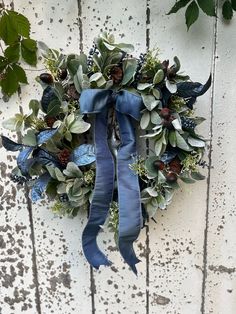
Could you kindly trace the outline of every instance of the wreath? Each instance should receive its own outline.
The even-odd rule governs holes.
[[[131,44],[116,43],[112,34],[102,33],[96,38],[88,56],[73,54],[65,55],[41,43],[47,73],[43,73],[35,79],[43,86],[43,93],[40,101],[34,99],[29,102],[29,113],[20,112],[13,117],[3,122],[4,127],[20,134],[18,143],[2,135],[2,145],[8,150],[14,152],[19,151],[17,158],[17,166],[10,175],[11,179],[19,185],[28,185],[31,190],[31,198],[33,202],[40,200],[44,193],[53,201],[52,211],[60,215],[76,216],[79,211],[87,209],[90,215],[82,236],[82,243],[84,254],[91,265],[96,268],[110,264],[107,258],[99,249],[96,242],[97,235],[110,212],[108,225],[113,229],[120,253],[136,274],[135,265],[138,261],[133,250],[133,243],[138,237],[140,230],[148,219],[153,218],[158,209],[165,209],[171,203],[175,190],[179,188],[179,182],[192,183],[205,178],[198,169],[205,166],[203,158],[206,143],[203,137],[197,133],[197,126],[206,119],[195,115],[193,108],[196,99],[207,91],[211,84],[211,76],[205,85],[190,81],[189,77],[180,72],[180,63],[178,58],[174,56],[174,63],[171,67],[168,60],[160,61],[158,49],[148,51],[137,58],[131,55],[133,48]],[[146,141],[148,149],[144,156],[137,151],[136,134],[140,140]],[[91,130],[93,130],[93,145],[91,139]]]

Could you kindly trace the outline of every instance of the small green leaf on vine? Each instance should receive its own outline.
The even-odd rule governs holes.
[[[199,8],[195,1],[194,1],[192,2],[191,2],[189,6],[187,8],[185,15],[186,20],[186,24],[189,31],[190,26],[198,19],[199,13]]]
[[[233,16],[233,10],[231,2],[228,0],[226,1],[225,1],[222,8],[222,12],[223,16],[226,20],[230,20]]]

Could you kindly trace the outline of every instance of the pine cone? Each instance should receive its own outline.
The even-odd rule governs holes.
[[[123,77],[123,72],[121,68],[117,66],[113,67],[110,71],[110,73],[111,79],[112,79],[114,83],[118,83],[121,82],[121,81]]]
[[[58,157],[59,160],[62,165],[62,166],[66,166],[69,161],[70,157],[70,151],[67,149],[65,148],[59,152]]]
[[[69,86],[69,87],[67,91],[67,95],[71,98],[75,100],[78,100],[79,98],[79,94],[76,89],[74,85],[73,85]]]
[[[54,123],[57,119],[55,117],[45,116],[45,118],[44,119],[48,127],[52,128]]]
[[[177,158],[173,159],[169,164],[169,167],[172,172],[179,174],[181,172],[182,166],[180,160]]]

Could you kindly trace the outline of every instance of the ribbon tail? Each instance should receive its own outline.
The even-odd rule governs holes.
[[[114,161],[108,146],[107,139],[107,109],[104,109],[102,112],[97,114],[95,118],[94,136],[96,152],[96,176],[95,185],[92,202],[91,203],[89,219],[82,235],[82,245],[84,254],[89,263],[95,268],[98,269],[100,265],[111,265],[111,263],[98,247],[96,239],[99,232],[106,219],[112,199],[113,194],[114,176]]]
[[[116,111],[120,131],[121,145],[118,152],[117,165],[117,177],[119,200],[119,249],[122,256],[137,276],[137,270],[135,265],[140,261],[136,256],[133,247],[133,242],[137,239],[141,229],[142,223],[142,216],[140,196],[140,190],[138,176],[131,170],[129,166],[133,161],[133,156],[136,155],[136,146],[135,133],[131,117]]]

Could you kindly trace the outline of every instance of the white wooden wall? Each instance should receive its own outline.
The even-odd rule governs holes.
[[[235,164],[236,152],[236,67],[235,63],[236,47],[236,17],[229,26],[219,19],[211,19],[201,15],[199,20],[188,33],[184,24],[184,14],[169,16],[165,14],[173,4],[173,0],[150,0],[144,1],[128,0],[40,0],[15,0],[13,4],[16,9],[28,16],[32,24],[33,37],[46,42],[51,47],[58,48],[63,47],[66,53],[72,52],[87,51],[94,37],[103,29],[115,33],[117,38],[135,45],[137,54],[149,47],[161,47],[161,57],[172,59],[175,54],[182,60],[182,68],[188,72],[193,80],[205,82],[212,70],[213,80],[211,91],[198,101],[197,112],[206,117],[207,121],[202,128],[203,133],[209,140],[207,161],[210,165],[210,170],[204,170],[208,179],[193,186],[183,186],[182,191],[177,193],[173,204],[167,211],[159,212],[157,216],[157,224],[152,223],[142,231],[136,247],[142,263],[138,264],[139,276],[135,277],[124,264],[115,248],[112,236],[106,229],[100,236],[100,242],[114,263],[112,267],[94,271],[86,263],[81,250],[81,234],[87,218],[81,214],[74,219],[59,219],[52,214],[45,203],[31,206],[25,190],[19,190],[10,182],[8,176],[14,164],[13,158],[0,147],[1,182],[0,187],[0,314],[51,314],[87,314],[91,313],[124,314],[209,314],[236,314],[236,219],[235,202],[236,168]],[[15,96],[6,104],[0,98],[0,121],[16,113],[19,107],[27,108],[29,99],[40,96],[41,91],[33,80],[38,72],[28,72],[31,84],[24,88],[20,97]]]

